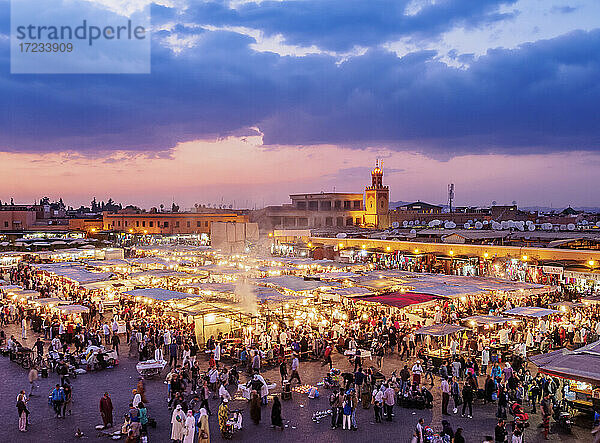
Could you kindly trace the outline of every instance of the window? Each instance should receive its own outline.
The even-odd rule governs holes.
[[[343,226],[344,222],[344,221],[343,217],[337,217],[336,220],[336,226]]]
[[[299,217],[298,220],[298,226],[308,226],[308,218],[304,217]]]
[[[346,220],[346,226],[351,226],[353,225],[353,221],[352,217],[348,217]],[[358,218],[357,221],[359,220]]]
[[[355,223],[357,226],[361,224],[361,220],[360,218],[356,218],[355,221]]]
[[[208,227],[209,226],[209,222],[207,221],[205,221],[205,227]]]
[[[164,226],[165,228],[169,227],[169,222],[167,221],[164,222]]]
[[[197,221],[197,227],[201,227],[201,221]]]
[[[360,210],[362,205],[362,202],[357,200],[355,201],[354,202],[354,209],[356,209]]]
[[[125,221],[124,224],[125,227],[129,226],[128,225],[128,221]]]
[[[331,201],[322,201],[320,205],[320,209],[324,211],[330,211],[331,209]]]
[[[325,225],[328,226],[333,226],[333,218],[331,217],[326,217],[325,220]]]
[[[335,201],[334,205],[335,209],[341,209],[342,205],[342,201]]]
[[[180,224],[180,222],[178,221],[175,222],[175,227],[178,228],[179,228]]]
[[[146,227],[146,221],[142,221],[142,226],[145,227]]]
[[[298,209],[306,209],[306,202],[304,201],[297,201],[297,205],[296,203]]]
[[[121,221],[118,221],[118,225],[120,228],[121,224]]]
[[[344,201],[344,209],[348,209],[347,210],[351,209],[351,202],[349,201]]]
[[[153,227],[154,222],[153,221],[149,221],[149,227]]]
[[[4,227],[7,228],[9,227],[9,222],[7,221],[4,222]]]
[[[136,221],[136,227],[139,227],[140,226],[140,222],[138,221]]]
[[[309,201],[308,204],[308,209],[312,211],[317,211],[318,209],[318,201]]]
[[[191,226],[191,222],[189,221],[187,221],[187,228],[190,228]]]

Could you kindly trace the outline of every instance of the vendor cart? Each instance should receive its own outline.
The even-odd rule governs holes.
[[[151,359],[153,360],[148,360],[140,362],[135,366],[139,374],[144,377],[147,378],[155,377],[160,375],[164,369],[167,363],[165,360],[157,360]]]

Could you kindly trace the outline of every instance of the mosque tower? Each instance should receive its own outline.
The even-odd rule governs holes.
[[[383,164],[377,159],[376,166],[371,173],[372,180],[371,185],[365,188],[365,225],[380,228],[385,228],[389,227],[389,187],[383,185]]]

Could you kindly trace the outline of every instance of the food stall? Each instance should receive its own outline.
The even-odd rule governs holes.
[[[452,357],[449,346],[449,337],[459,332],[466,330],[467,328],[457,325],[442,323],[432,325],[423,327],[414,332],[415,334],[433,337],[437,339],[444,337],[446,343],[438,343],[439,347],[434,350],[430,349],[426,351],[426,355],[431,358],[435,367],[439,367],[444,361]]]
[[[565,398],[571,410],[592,414],[600,411],[600,340],[573,351],[569,351],[565,348],[548,353],[536,355],[529,357],[530,362],[537,366],[539,372],[564,379],[566,383]]]

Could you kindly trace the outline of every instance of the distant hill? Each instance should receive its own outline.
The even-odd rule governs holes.
[[[404,206],[410,203],[414,203],[413,202],[397,201],[395,202],[390,202],[389,204],[389,208],[391,209],[395,209],[399,207]]]

